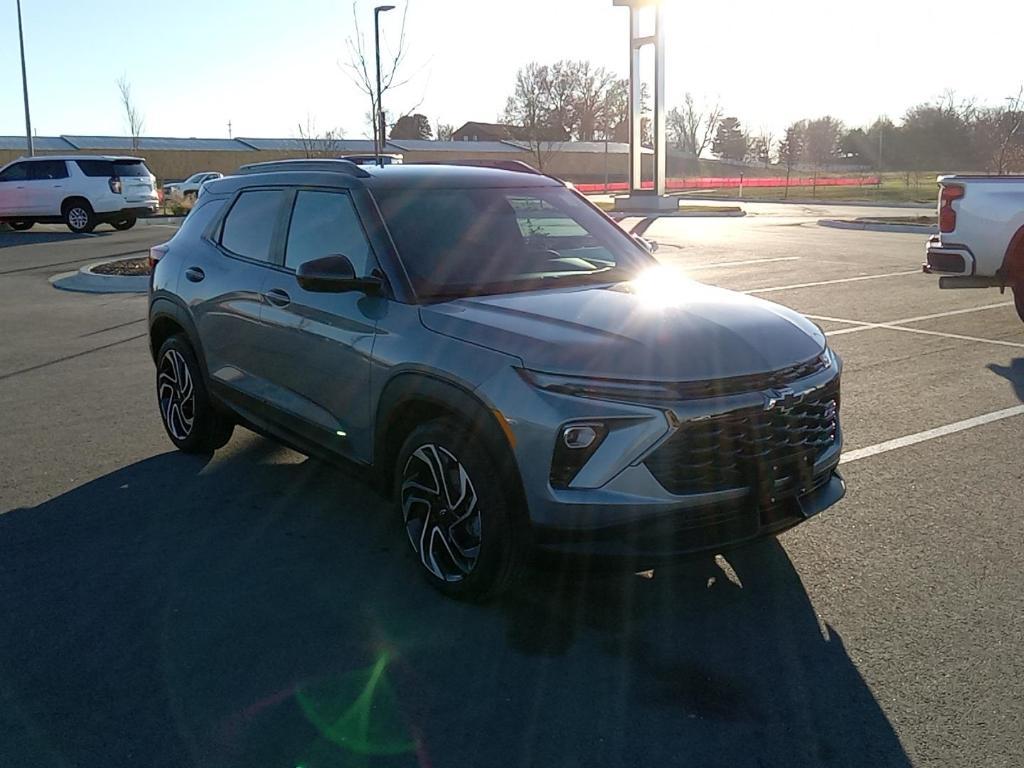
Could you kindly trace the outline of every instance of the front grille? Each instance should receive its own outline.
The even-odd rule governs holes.
[[[675,397],[682,399],[698,399],[725,396],[767,389],[782,388],[821,371],[830,366],[829,353],[825,352],[807,361],[767,373],[763,373],[689,382],[684,382],[668,385],[672,390]]]
[[[685,424],[643,462],[661,485],[671,493],[680,495],[712,492],[740,487],[749,487],[763,505],[780,498],[806,492],[819,485],[828,477],[813,477],[814,463],[836,442],[838,428],[839,386],[836,380],[825,387],[769,409],[748,408]]]

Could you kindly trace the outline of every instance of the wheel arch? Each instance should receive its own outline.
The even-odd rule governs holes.
[[[1021,225],[1011,239],[1007,248],[1002,265],[999,272],[1009,285],[1024,281],[1024,225]]]
[[[395,462],[403,442],[416,426],[436,418],[449,417],[466,424],[490,451],[518,495],[520,499],[524,499],[522,481],[509,435],[499,421],[500,416],[471,391],[455,383],[426,374],[417,372],[399,374],[386,385],[379,400],[376,412],[373,454],[373,462],[383,490],[390,495]]]
[[[205,380],[209,381],[205,358],[197,329],[193,320],[187,309],[177,301],[166,297],[157,297],[151,302],[149,316],[150,351],[155,363],[160,348],[169,336],[179,333],[184,334],[194,350]]]
[[[87,206],[89,211],[95,212],[88,198],[81,195],[70,195],[61,202],[60,210],[62,215],[66,215],[68,209],[72,203],[79,202],[83,203]]]

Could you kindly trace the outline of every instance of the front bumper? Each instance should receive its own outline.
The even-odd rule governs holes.
[[[804,495],[791,497],[769,506],[742,503],[697,510],[689,509],[591,530],[564,529],[534,525],[534,545],[542,551],[570,555],[652,560],[721,551],[785,531],[814,516],[838,502],[845,494],[845,483],[837,468],[829,469],[824,483]]]
[[[800,409],[805,405],[826,410],[831,403],[838,410],[842,362],[829,350],[830,364],[791,383],[784,400],[765,399],[769,393],[782,398],[781,390],[741,392],[714,397],[663,402],[655,405],[583,397],[536,388],[519,375],[497,376],[479,388],[491,403],[502,402],[501,412],[514,434],[513,446],[536,544],[543,549],[611,554],[674,555],[723,547],[788,528],[840,500],[845,490],[836,470],[842,449],[842,434],[837,412],[833,411],[832,436],[815,448]],[[555,438],[563,424],[579,422],[599,422],[615,426],[568,487],[553,487],[550,480]],[[790,433],[786,425],[750,427],[735,435],[736,417],[744,420],[768,413],[774,407],[797,418]],[[771,466],[752,465],[747,450],[771,450]],[[759,441],[755,449],[747,438],[777,434],[782,429],[781,444],[772,436],[770,449]],[[805,450],[785,454],[790,437]],[[707,454],[714,456],[711,475],[703,474]]]

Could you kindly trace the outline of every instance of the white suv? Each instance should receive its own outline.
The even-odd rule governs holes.
[[[73,233],[89,233],[97,224],[105,222],[120,230],[131,229],[139,216],[151,215],[159,207],[155,179],[142,158],[130,157],[76,155],[22,158],[0,168],[0,221],[8,223],[14,230],[27,230],[37,223],[65,223]]]

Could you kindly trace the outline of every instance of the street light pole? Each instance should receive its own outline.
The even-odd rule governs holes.
[[[29,103],[24,42],[23,38],[20,0],[17,0],[17,12],[22,74],[27,146],[29,156],[34,156],[34,145],[32,136]]]
[[[374,8],[375,55],[376,59],[376,96],[377,114],[374,118],[378,121],[375,133],[375,153],[378,166],[383,166],[381,155],[384,147],[385,123],[384,113],[381,101],[382,97],[381,70],[379,18],[380,13],[392,10],[396,6],[390,5],[382,5]]]

